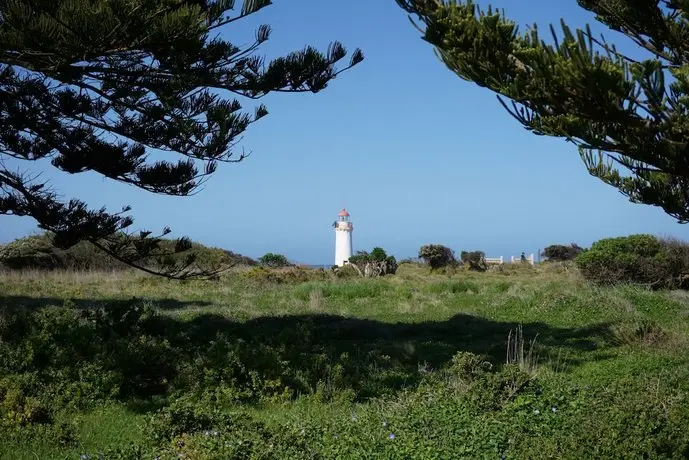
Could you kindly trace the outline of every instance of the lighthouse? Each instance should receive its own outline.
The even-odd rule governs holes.
[[[348,262],[350,257],[352,256],[352,237],[353,225],[350,220],[350,215],[344,208],[338,215],[338,218],[334,225],[336,234],[335,257],[335,265],[341,266]]]

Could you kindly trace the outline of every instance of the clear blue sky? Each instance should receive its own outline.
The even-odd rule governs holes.
[[[576,242],[587,246],[599,238],[643,232],[687,238],[689,227],[678,224],[659,208],[631,204],[613,188],[588,175],[574,147],[564,141],[531,135],[506,113],[493,94],[464,81],[445,68],[393,0],[353,0],[348,2],[276,0],[274,4],[228,31],[242,42],[250,42],[255,27],[265,22],[273,27],[273,35],[261,52],[271,57],[311,44],[324,50],[332,39],[341,41],[350,50],[361,47],[367,59],[316,95],[282,94],[265,98],[270,115],[251,127],[239,146],[254,153],[242,163],[222,165],[199,195],[183,198],[158,196],[90,174],[68,176],[44,167],[46,177],[65,197],[82,196],[93,207],[105,206],[114,211],[131,203],[136,227],[157,230],[169,224],[175,234],[256,257],[268,252],[279,252],[300,263],[329,264],[334,257],[334,230],[330,227],[341,207],[349,209],[354,223],[354,250],[382,246],[399,258],[415,256],[420,244],[443,243],[458,251],[481,249],[491,256],[527,254],[552,243]],[[595,21],[573,0],[497,0],[492,3],[523,25],[537,22],[543,31],[563,17],[573,26]],[[33,220],[0,216],[0,243],[35,231]]]

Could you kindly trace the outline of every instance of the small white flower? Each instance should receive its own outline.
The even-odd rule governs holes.
[[[557,412],[557,408],[553,406],[551,409],[553,413]]]

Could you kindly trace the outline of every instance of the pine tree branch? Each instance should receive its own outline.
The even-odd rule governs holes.
[[[0,149],[0,214],[32,216],[42,228],[52,231],[61,245],[68,246],[80,240],[95,242],[119,260],[148,272],[162,271],[135,260],[143,255],[171,256],[150,240],[115,235],[132,225],[131,217],[88,209],[84,202],[74,199],[64,203],[42,183],[33,184],[31,178],[9,172],[2,162],[2,156],[27,160],[52,157],[52,166],[69,173],[94,171],[104,176],[155,193],[189,196],[197,193],[216,169],[218,162],[238,162],[247,156],[243,148],[239,156],[232,156],[245,130],[268,112],[261,103],[253,114],[245,113],[237,100],[229,101],[210,93],[215,88],[256,100],[272,92],[318,92],[341,73],[359,63],[364,56],[356,49],[349,65],[342,69],[334,68],[347,52],[335,41],[324,54],[310,47],[264,64],[255,54],[269,36],[270,28],[261,26],[251,44],[239,47],[219,37],[209,39],[210,31],[226,26],[269,5],[267,0],[245,0],[239,17],[224,17],[234,6],[231,0],[208,1],[132,0],[121,2],[90,0],[81,9],[69,0],[31,0],[30,5],[20,0],[3,5],[0,26]],[[166,268],[167,275],[196,276],[205,271],[190,258]],[[188,157],[186,161],[148,161],[151,148]]]
[[[590,174],[617,188],[632,201],[659,206],[681,222],[689,222],[689,122],[687,118],[689,111],[689,51],[687,25],[689,18],[689,4],[665,1],[661,2],[669,11],[662,11],[658,1],[616,0],[579,0],[580,5],[595,13],[598,21],[626,35],[643,51],[651,51],[652,59],[633,59],[592,35],[589,28],[573,31],[562,21],[561,40],[551,26],[553,45],[541,40],[535,27],[526,33],[518,33],[516,24],[490,8],[481,10],[470,0],[397,0],[427,42],[434,46],[442,62],[461,78],[494,92],[507,112],[528,130],[536,134],[562,138],[578,146]],[[603,152],[610,164],[585,153],[595,150]],[[623,167],[632,175],[624,178],[613,166]]]

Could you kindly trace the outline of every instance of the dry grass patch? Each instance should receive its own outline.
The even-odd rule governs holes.
[[[672,334],[653,321],[645,320],[616,324],[611,327],[611,333],[614,343],[621,345],[628,345],[632,346],[637,345],[652,347],[659,347],[667,345],[672,337]]]
[[[308,306],[311,311],[320,311],[324,309],[325,303],[325,298],[322,289],[318,288],[318,287],[309,292],[309,297]]]

